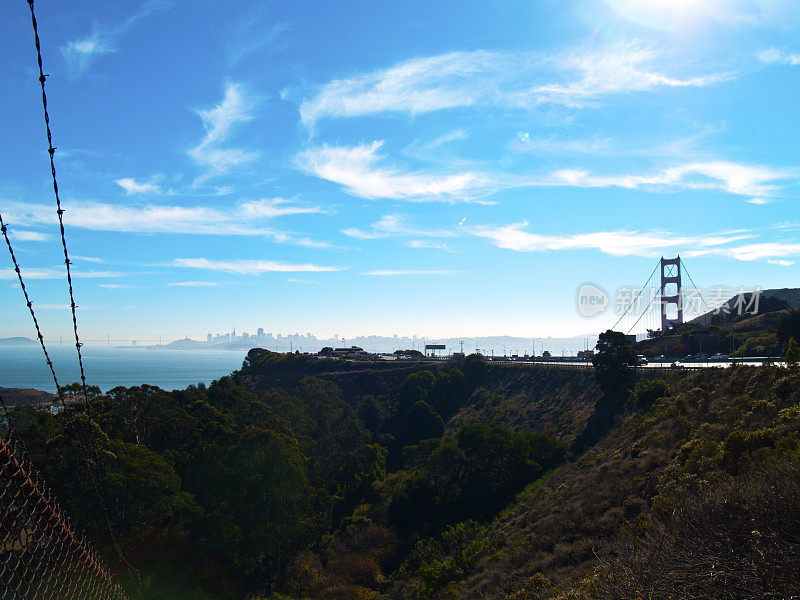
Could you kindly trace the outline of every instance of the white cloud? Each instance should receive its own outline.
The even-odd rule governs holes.
[[[105,33],[95,27],[91,35],[81,39],[70,41],[60,47],[61,54],[65,61],[70,75],[73,79],[78,78],[86,72],[93,61],[99,56],[111,53],[115,51],[111,38]]]
[[[795,263],[795,261],[778,259],[767,259],[767,263],[775,265],[783,266],[787,267],[789,266],[793,266]]]
[[[9,234],[12,239],[22,242],[27,241],[46,241],[50,238],[49,234],[31,231],[21,230],[13,230],[9,229]]]
[[[289,200],[278,198],[272,198],[243,202],[240,206],[240,210],[243,215],[255,218],[273,218],[282,216],[304,214],[320,213],[324,212],[320,207],[310,206],[301,206],[294,204]]]
[[[372,271],[364,272],[360,275],[375,276],[395,276],[418,275],[444,275],[459,274],[461,271],[445,270],[376,270]]]
[[[790,242],[763,242],[761,243],[755,243],[727,249],[719,253],[741,261],[752,261],[768,259],[777,259],[792,256],[796,256],[800,255],[800,243]]]
[[[777,182],[796,176],[797,169],[780,169],[721,160],[689,162],[643,174],[596,174],[584,169],[562,169],[543,175],[522,175],[499,172],[479,172],[474,170],[451,174],[422,171],[404,171],[396,167],[384,166],[384,157],[378,152],[384,142],[376,141],[369,144],[347,147],[333,147],[325,145],[304,151],[296,157],[296,165],[305,172],[341,185],[349,194],[368,199],[384,198],[417,201],[478,201],[496,191],[507,188],[552,187],[608,188],[613,187],[659,191],[696,190],[717,190],[736,195],[752,197],[751,202],[764,203],[778,191]]]
[[[92,257],[77,255],[70,254],[70,259],[76,261],[88,262],[95,263],[103,263],[107,260],[97,257]]]
[[[189,156],[208,170],[195,183],[201,183],[211,177],[225,173],[238,166],[251,162],[259,157],[259,152],[230,147],[223,147],[235,125],[253,120],[251,112],[255,102],[247,96],[243,87],[238,84],[228,83],[222,101],[216,106],[210,109],[196,111],[203,123],[206,133],[199,145],[189,150]]]
[[[529,53],[502,53],[479,50],[470,52],[454,52],[404,61],[391,67],[332,81],[322,86],[314,97],[303,101],[300,107],[301,121],[310,128],[320,119],[365,116],[383,113],[408,113],[414,115],[445,109],[479,105],[527,108],[543,103],[555,103],[570,106],[582,106],[590,101],[606,95],[636,91],[647,91],[662,87],[701,87],[731,78],[730,74],[716,74],[682,77],[663,74],[655,64],[664,58],[658,51],[632,43],[613,45],[599,49],[579,49],[549,56]]]
[[[201,281],[185,281],[181,282],[171,282],[166,285],[173,287],[215,287],[219,285],[217,282]]]
[[[128,285],[122,284],[105,283],[101,284],[98,284],[98,287],[109,289],[137,289],[137,286]]]
[[[435,249],[450,252],[452,251],[445,242],[437,242],[429,240],[410,240],[407,245],[411,248],[426,249]]]
[[[372,224],[369,230],[363,230],[356,228],[349,228],[341,231],[346,235],[358,239],[377,239],[394,236],[449,237],[455,235],[454,232],[444,229],[421,229],[410,224],[405,216],[396,214],[391,214],[383,216],[379,221]]]
[[[665,254],[679,253],[686,257],[709,256],[722,256],[741,261],[772,260],[793,256],[800,256],[800,242],[762,242],[740,243],[758,237],[750,231],[738,231],[699,235],[688,235],[665,231],[653,231],[645,232],[621,230],[571,234],[547,235],[532,233],[525,230],[528,224],[524,222],[502,226],[479,226],[468,229],[471,234],[490,240],[497,247],[522,252],[534,252],[580,250],[596,250],[613,256],[630,256],[655,257]]]
[[[180,258],[174,260],[172,264],[179,267],[202,269],[244,275],[257,275],[267,272],[327,272],[344,270],[346,267],[323,266],[312,264],[292,264],[275,261],[243,259],[233,260],[212,260],[204,258]]]
[[[757,54],[760,61],[765,64],[772,65],[777,64],[791,66],[800,66],[800,53],[795,53],[785,52],[775,48],[773,48],[760,50]]]
[[[320,208],[301,205],[279,198],[242,202],[226,210],[200,206],[177,206],[149,204],[125,205],[78,201],[72,201],[67,205],[64,220],[70,226],[93,230],[141,233],[168,233],[220,235],[266,236],[277,242],[313,246],[316,242],[271,228],[262,223],[270,219],[288,215],[321,212]],[[5,206],[9,217],[19,224],[57,224],[57,218],[50,205],[8,201]]]
[[[67,42],[59,48],[67,66],[70,77],[76,79],[85,73],[97,57],[117,51],[116,45],[118,38],[124,35],[140,20],[154,13],[167,8],[172,4],[169,0],[148,0],[141,5],[138,11],[122,23],[103,27],[95,25],[91,34],[85,37]]]
[[[697,248],[711,248],[754,237],[745,233],[719,234],[701,236],[681,235],[666,231],[642,232],[621,230],[574,234],[546,235],[533,233],[526,231],[527,221],[503,226],[479,226],[468,229],[474,235],[488,239],[497,247],[522,252],[534,252],[595,249],[607,254],[618,256],[658,256],[665,252],[670,252],[688,247]]]
[[[586,170],[574,169],[559,170],[551,174],[549,178],[534,183],[540,185],[561,185],[573,187],[618,187],[632,189],[646,188],[663,189],[696,189],[721,190],[735,195],[754,196],[763,200],[763,197],[773,195],[777,188],[775,182],[793,176],[790,171],[726,161],[710,161],[689,163],[642,175],[595,175]]]
[[[63,266],[61,267],[51,267],[22,269],[22,275],[24,280],[49,280],[66,278],[66,273]],[[112,271],[84,271],[73,269],[71,273],[73,278],[84,279],[123,277],[123,273]],[[0,269],[0,280],[17,280],[17,273],[11,269]]]
[[[383,141],[375,141],[369,144],[347,147],[333,147],[325,145],[304,151],[297,156],[296,163],[305,172],[342,185],[348,193],[359,197],[373,199],[377,198],[451,201],[468,198],[485,185],[482,174],[472,172],[465,172],[453,174],[428,173],[423,171],[413,172],[404,172],[394,168],[379,166],[382,156],[378,153]]]
[[[124,189],[127,195],[138,194],[147,194],[160,192],[160,188],[154,181],[146,182],[138,182],[132,178],[120,178],[115,181],[115,183]]]

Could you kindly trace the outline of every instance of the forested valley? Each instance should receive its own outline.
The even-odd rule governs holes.
[[[62,506],[120,574],[131,599],[226,599],[555,598],[787,598],[800,590],[800,375],[797,370],[776,367],[634,372],[610,383],[589,369],[491,364],[479,355],[439,363],[353,361],[251,349],[241,369],[208,385],[170,392],[149,386],[92,391],[90,403],[75,403],[58,415],[18,407],[13,417],[34,463]]]

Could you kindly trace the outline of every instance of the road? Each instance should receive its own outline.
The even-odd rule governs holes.
[[[775,366],[786,366],[785,362],[776,361],[768,358],[747,358],[745,359],[737,359],[735,362],[730,360],[688,361],[676,360],[678,361],[649,362],[645,365],[640,365],[640,368],[652,369],[671,368],[674,363],[677,368],[697,369],[704,368],[726,368],[733,365],[744,366],[764,366],[766,363]],[[558,366],[574,368],[592,368],[592,362],[573,360],[544,361],[516,360],[502,361],[494,360],[495,363],[515,365],[539,365]]]

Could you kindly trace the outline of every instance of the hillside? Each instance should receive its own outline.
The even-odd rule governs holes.
[[[780,357],[785,351],[788,341],[791,337],[800,340],[800,289],[788,288],[763,291],[756,305],[752,296],[747,296],[741,306],[737,304],[737,297],[730,298],[720,309],[709,312],[674,328],[664,337],[660,331],[649,331],[649,338],[637,343],[637,352],[649,358],[663,355],[672,360],[682,358],[687,355],[708,356],[719,353],[741,357]]]
[[[798,518],[797,461],[800,438],[800,376],[795,370],[742,368],[694,372],[636,373],[629,387],[605,394],[596,386],[592,371],[489,363],[474,355],[459,363],[369,363],[252,351],[241,370],[209,385],[169,393],[149,386],[116,390],[57,416],[22,408],[14,412],[35,461],[68,511],[113,560],[106,520],[97,497],[80,482],[96,475],[79,447],[95,445],[113,529],[123,548],[137,547],[168,516],[146,551],[139,551],[128,589],[144,598],[401,599],[422,598],[677,598],[690,588],[696,598],[724,598],[727,589],[741,590],[737,598],[782,598],[798,592]],[[721,574],[708,580],[709,560]],[[714,531],[697,525],[711,519]]]
[[[54,402],[56,398],[54,394],[34,389],[26,388],[6,388],[0,387],[0,393],[6,405],[10,407],[16,405],[39,404],[50,404]]]

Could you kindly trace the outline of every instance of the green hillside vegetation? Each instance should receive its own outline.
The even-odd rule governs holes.
[[[462,361],[431,364],[357,362],[251,350],[242,369],[209,385],[169,393],[154,387],[117,388],[55,416],[21,407],[14,414],[34,461],[78,528],[85,529],[112,566],[119,560],[110,543],[106,513],[121,548],[131,550],[160,525],[156,538],[130,558],[135,568],[124,579],[132,597],[220,599],[270,598],[274,600],[428,598],[566,599],[705,598],[787,598],[800,592],[800,477],[800,372],[793,368],[746,368],[653,372],[623,366],[621,376],[595,378],[593,371],[492,364],[473,354]]]
[[[791,308],[788,302],[775,298],[763,297],[756,315],[746,311],[741,314],[731,307],[709,315],[709,322],[703,325],[696,320],[674,327],[666,337],[662,337],[660,330],[648,332],[651,338],[638,342],[637,352],[649,358],[661,355],[674,359],[702,353],[708,356],[718,353],[730,355],[733,347],[735,357],[770,357],[779,358],[784,355],[790,338],[800,339],[800,309]]]

